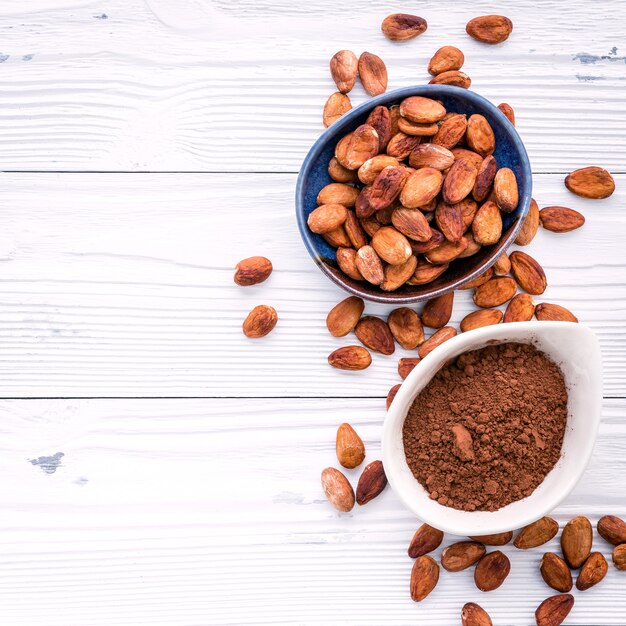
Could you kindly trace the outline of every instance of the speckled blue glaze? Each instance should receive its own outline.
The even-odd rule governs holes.
[[[499,109],[483,97],[465,89],[443,85],[426,85],[405,88],[382,94],[355,108],[343,116],[322,134],[306,156],[298,177],[296,189],[296,212],[299,230],[309,252],[322,271],[334,282],[350,292],[370,300],[397,304],[415,302],[433,297],[455,289],[481,274],[493,264],[502,250],[507,248],[514,240],[530,205],[532,190],[532,177],[530,163],[524,146],[514,127]],[[515,172],[519,189],[519,205],[512,214],[502,214],[504,238],[495,246],[487,247],[471,257],[454,262],[449,270],[434,282],[419,286],[406,286],[395,292],[385,292],[375,286],[351,280],[337,269],[334,250],[322,237],[311,232],[307,226],[307,217],[316,207],[316,196],[325,185],[333,182],[327,172],[328,163],[333,156],[336,144],[346,134],[365,122],[372,109],[380,105],[390,106],[415,95],[441,100],[448,111],[470,115],[480,113],[488,120],[495,134],[496,142],[495,158],[499,167],[508,167]]]

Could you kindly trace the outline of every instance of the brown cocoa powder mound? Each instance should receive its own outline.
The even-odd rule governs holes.
[[[567,391],[562,373],[558,366],[534,347],[526,344],[506,343],[465,353],[440,370],[415,400],[408,413],[403,428],[403,441],[408,464],[414,476],[441,505],[468,511],[481,510],[493,511],[531,494],[559,459],[567,420]]]

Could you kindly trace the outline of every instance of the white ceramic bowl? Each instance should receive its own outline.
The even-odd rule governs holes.
[[[484,535],[517,529],[549,513],[571,492],[583,473],[591,456],[600,420],[602,397],[602,379],[600,349],[597,339],[590,329],[579,323],[532,321],[494,325],[463,333],[447,341],[427,355],[412,371],[402,385],[389,410],[383,428],[382,448],[385,471],[392,488],[409,508],[423,521],[446,532],[458,535]],[[440,368],[463,352],[505,342],[531,343],[558,364],[563,372],[568,392],[568,417],[561,458],[544,480],[531,495],[493,512],[480,511],[468,512],[446,507],[430,499],[426,491],[414,477],[407,464],[403,445],[402,430],[406,415],[413,401]]]

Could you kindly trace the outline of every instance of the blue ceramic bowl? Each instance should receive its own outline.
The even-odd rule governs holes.
[[[338,285],[347,291],[368,300],[385,303],[402,304],[425,300],[456,289],[483,273],[514,240],[529,209],[532,190],[532,178],[529,160],[523,144],[514,127],[499,109],[483,97],[465,89],[444,85],[424,85],[400,89],[383,94],[349,111],[323,133],[313,146],[304,161],[298,177],[296,191],[296,211],[299,230],[308,251],[322,272]],[[441,100],[448,111],[470,115],[477,113],[485,116],[493,129],[496,140],[495,158],[499,167],[508,167],[515,172],[519,189],[519,203],[515,212],[503,215],[503,236],[497,245],[482,248],[476,255],[452,262],[448,270],[430,284],[416,286],[405,285],[395,292],[384,292],[378,287],[365,282],[354,281],[340,271],[336,263],[335,250],[319,235],[312,233],[307,226],[308,215],[316,208],[316,198],[320,190],[326,185],[333,182],[327,172],[328,163],[334,155],[335,147],[341,138],[365,122],[372,109],[379,105],[389,106],[400,103],[405,98],[417,95]]]

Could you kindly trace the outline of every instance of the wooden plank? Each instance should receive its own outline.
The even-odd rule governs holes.
[[[354,342],[355,338],[332,339],[325,330],[325,315],[345,294],[325,280],[305,251],[296,227],[293,212],[294,175],[96,174],[3,174],[3,230],[0,241],[2,295],[0,299],[0,393],[3,397],[136,396],[384,396],[397,379],[396,363],[403,350],[391,357],[375,356],[372,368],[363,372],[339,372],[327,366],[326,357],[336,347]],[[587,201],[571,195],[563,186],[562,176],[536,175],[535,194],[541,205],[562,204],[579,208],[588,218],[584,229],[561,236],[541,231],[529,251],[545,266],[550,285],[541,300],[559,302],[571,309],[598,334],[604,355],[606,396],[626,394],[625,333],[626,288],[622,282],[626,266],[626,218],[621,208],[626,201],[626,176],[618,176],[616,194],[607,201]],[[236,261],[255,253],[270,256],[276,269],[269,281],[253,288],[238,288],[231,280]],[[240,329],[247,312],[260,302],[275,305],[281,319],[273,334],[262,340],[246,340]],[[473,308],[467,291],[457,294],[453,321],[457,323]],[[391,307],[368,305],[368,312],[387,314]]]
[[[591,7],[582,0],[569,3],[566,23],[560,3],[525,0],[505,6],[516,27],[510,39],[502,46],[490,47],[471,40],[463,30],[470,17],[494,11],[488,0],[473,1],[471,8],[455,2],[443,9],[435,0],[420,3],[419,11],[429,22],[429,30],[418,39],[401,45],[384,39],[379,24],[390,9],[387,3],[321,0],[303,5],[287,2],[225,2],[110,0],[104,5],[75,0],[24,0],[18,6],[0,6],[2,92],[0,96],[0,168],[4,170],[257,171],[296,172],[313,141],[320,135],[322,105],[334,88],[328,72],[328,60],[339,47],[378,52],[389,66],[389,89],[428,82],[427,61],[439,45],[456,44],[466,52],[466,70],[473,80],[473,89],[496,102],[508,101],[516,108],[519,128],[536,172],[563,172],[592,163],[623,172],[626,148],[622,139],[626,130],[625,73],[622,24],[626,21],[626,5],[618,0]],[[367,99],[360,85],[350,94],[355,105]],[[396,10],[416,11],[413,3],[399,2]]]
[[[384,411],[377,400],[287,399],[254,400],[173,400],[114,400],[0,401],[0,470],[11,478],[0,483],[0,592],[3,621],[12,625],[119,624],[317,624],[341,623],[365,625],[423,623],[445,626],[458,623],[461,605],[474,600],[487,608],[497,624],[527,626],[538,603],[551,593],[538,576],[538,561],[545,550],[558,550],[557,540],[528,553],[506,546],[513,572],[500,590],[485,595],[474,588],[471,571],[452,575],[444,571],[434,595],[419,606],[409,600],[408,585],[411,563],[405,549],[418,523],[389,488],[375,501],[346,515],[336,514],[324,499],[319,482],[321,468],[335,464],[334,433],[340,421],[350,421],[364,438],[368,461],[380,457],[379,441]],[[572,515],[587,514],[594,524],[602,513],[626,515],[622,486],[626,477],[626,439],[625,400],[606,400],[596,452],[582,481],[554,514],[562,526]],[[575,592],[577,602],[567,624],[591,626],[622,625],[626,603],[622,575],[611,566],[606,580],[592,592]],[[52,457],[61,451],[64,455],[50,473],[43,471],[40,457]],[[610,546],[596,537],[593,547],[609,556]],[[358,470],[348,472],[355,482]],[[447,536],[444,546],[457,538]]]

